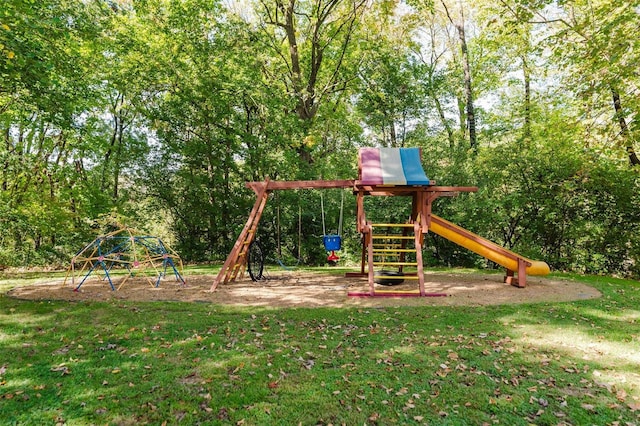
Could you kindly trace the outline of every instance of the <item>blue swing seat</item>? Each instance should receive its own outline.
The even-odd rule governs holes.
[[[329,235],[324,235],[323,237],[323,241],[326,251],[333,251],[340,250],[341,248],[341,238],[339,235],[331,234]]]

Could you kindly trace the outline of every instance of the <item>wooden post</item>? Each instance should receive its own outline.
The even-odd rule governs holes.
[[[416,255],[417,271],[419,283],[419,290],[422,297],[426,296],[425,288],[424,275],[424,270],[422,252],[422,242],[423,238],[422,233],[422,228],[419,221],[414,222],[414,231]]]
[[[518,258],[518,278],[516,284],[517,287],[522,288],[526,287],[526,271],[527,263],[524,259],[520,258]]]
[[[506,270],[506,274],[503,281],[508,284],[521,288],[525,288],[527,280],[526,275],[526,270],[527,266],[530,266],[530,263],[525,260],[521,258],[517,258],[517,277],[515,271],[508,269]]]
[[[368,276],[369,292],[371,296],[375,296],[374,279],[374,263],[373,246],[372,229],[371,225],[367,224],[365,233],[368,237],[367,238],[368,268]]]

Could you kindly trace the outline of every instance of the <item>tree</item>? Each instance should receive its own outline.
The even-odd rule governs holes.
[[[545,8],[537,2],[525,3],[532,23],[546,24],[551,32],[548,43],[558,61],[568,72],[565,84],[573,88],[592,119],[591,125],[586,127],[602,131],[601,133],[587,135],[587,140],[599,139],[603,137],[613,143],[615,148],[623,149],[631,166],[639,166],[640,162],[635,148],[638,131],[635,118],[640,111],[640,104],[637,100],[638,81],[636,65],[640,59],[640,43],[636,37],[630,37],[637,29],[640,24],[640,17],[635,6],[630,2],[619,3],[606,0],[582,1],[558,4],[556,8]],[[611,119],[603,123],[599,116],[609,110]],[[633,130],[627,123],[630,118],[634,124]]]
[[[453,18],[444,0],[440,1],[450,22],[456,29],[460,44],[461,57],[464,79],[464,99],[466,107],[465,121],[469,136],[469,145],[470,149],[477,153],[476,117],[475,113],[473,87],[472,83],[470,61],[465,30],[465,19],[463,7],[460,4],[459,11],[459,21]]]
[[[260,0],[262,19],[262,29],[267,36],[268,47],[272,53],[273,64],[266,64],[265,69],[269,79],[280,82],[287,94],[294,100],[293,110],[301,122],[301,130],[303,138],[309,134],[315,118],[322,103],[344,91],[349,83],[354,78],[354,74],[345,72],[348,67],[345,63],[353,49],[352,39],[367,8],[367,0],[351,0],[347,1],[327,0]],[[293,143],[301,159],[308,163],[312,161],[309,144],[294,141]]]
[[[380,14],[378,19],[370,24],[372,30],[377,36],[366,39],[366,49],[368,53],[362,60],[358,74],[361,82],[358,93],[356,106],[362,115],[366,128],[374,135],[375,141],[383,146],[396,147],[405,146],[408,135],[418,121],[423,119],[425,88],[423,83],[422,68],[414,58],[413,52],[416,47],[412,40],[415,24],[410,16],[405,19],[397,19],[395,15]]]
[[[0,196],[10,211],[0,222],[5,245],[13,245],[13,262],[41,263],[55,260],[64,254],[58,250],[74,232],[74,225],[78,223],[76,215],[84,213],[79,205],[80,199],[89,197],[78,197],[77,185],[83,178],[82,158],[85,118],[82,113],[95,106],[94,99],[99,80],[91,65],[93,41],[100,32],[104,10],[96,3],[77,4],[63,0],[52,0],[41,2],[10,2],[0,12],[0,124],[3,139],[0,148]]]

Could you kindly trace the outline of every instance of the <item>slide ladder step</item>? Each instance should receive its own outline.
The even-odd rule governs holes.
[[[396,234],[394,235],[381,235],[379,234],[377,235],[374,234],[370,237],[375,240],[386,239],[407,240],[413,240],[414,238],[413,236]]]
[[[375,275],[374,273],[374,279],[393,280],[419,280],[419,277],[416,275],[393,276],[391,275]]]
[[[390,248],[378,249],[374,248],[374,255],[377,254],[394,255],[398,255],[401,253],[415,253],[415,249],[408,248],[410,249],[402,248]]]
[[[411,223],[393,224],[388,224],[381,223],[377,224],[371,224],[372,228],[380,227],[389,228],[412,228],[415,226]]]
[[[373,264],[375,266],[416,266],[419,264],[416,262],[405,262],[385,261],[374,261]]]

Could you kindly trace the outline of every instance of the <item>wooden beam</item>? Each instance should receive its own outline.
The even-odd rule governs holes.
[[[305,181],[269,181],[267,185],[267,191],[278,190],[310,189],[320,189],[343,188],[350,188],[354,186],[355,180],[307,180]],[[247,182],[245,187],[253,189],[257,193],[265,183],[263,182]]]
[[[366,195],[386,195],[390,196],[399,195],[405,195],[409,196],[416,192],[427,192],[438,193],[444,196],[451,196],[461,192],[475,192],[479,189],[477,187],[457,186],[396,186],[374,185],[361,185],[359,180],[306,180],[302,181],[269,181],[267,185],[267,191],[278,190],[313,189],[352,188],[365,191]],[[244,185],[257,193],[262,190],[265,183],[263,180],[259,182],[248,182]]]
[[[361,185],[356,180],[354,188],[364,192],[365,195],[376,196],[412,196],[418,192],[425,193],[433,193],[436,197],[441,196],[456,196],[461,192],[475,192],[479,189],[476,187],[437,186],[396,186],[374,185]]]

